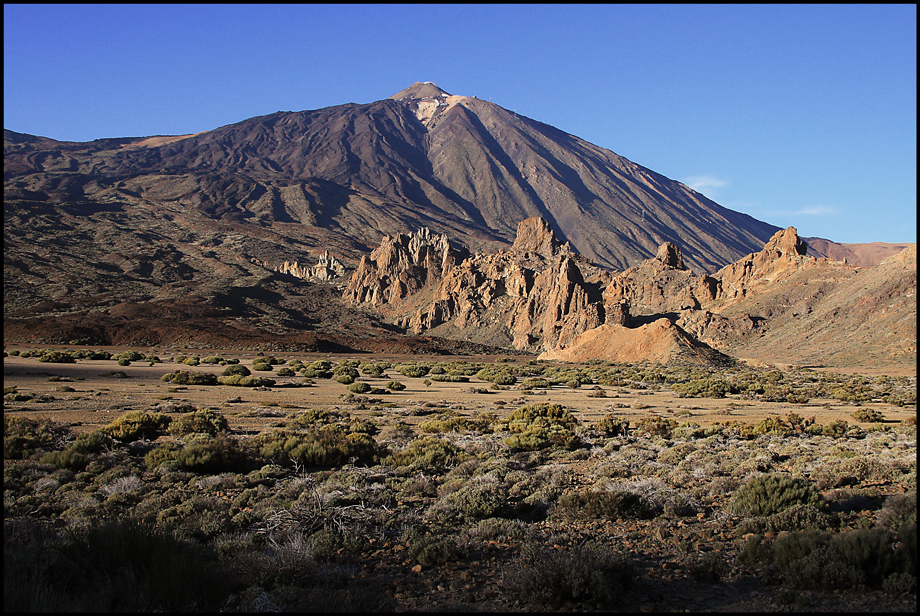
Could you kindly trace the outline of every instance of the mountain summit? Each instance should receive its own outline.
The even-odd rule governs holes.
[[[413,85],[388,98],[395,100],[403,101],[408,100],[444,97],[451,96],[432,82],[415,82]]]

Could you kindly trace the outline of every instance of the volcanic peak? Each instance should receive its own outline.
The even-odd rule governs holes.
[[[414,84],[403,90],[388,98],[395,100],[402,101],[425,99],[452,96],[440,88],[432,82],[415,82]]]

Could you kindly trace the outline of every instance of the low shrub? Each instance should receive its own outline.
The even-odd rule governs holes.
[[[516,410],[506,419],[496,424],[499,429],[507,430],[513,434],[504,441],[511,448],[526,451],[533,451],[556,445],[571,449],[575,449],[581,446],[581,441],[574,431],[579,421],[563,406],[551,403],[522,406]]]
[[[443,504],[448,506],[444,509],[450,509],[465,518],[475,518],[480,519],[498,517],[506,510],[506,502],[503,493],[504,487],[499,484],[484,482],[468,483],[441,499]],[[439,508],[436,503],[435,508]]]
[[[49,419],[33,419],[17,416],[4,415],[4,460],[26,458],[39,449],[49,449],[57,443],[64,441],[71,432],[70,428]]]
[[[880,527],[853,530],[835,535],[813,531],[796,531],[777,538],[772,547],[771,558],[783,575],[784,584],[792,588],[801,589],[834,590],[853,588],[862,585],[878,588],[893,575],[916,576],[916,526],[914,525],[911,545],[901,539],[911,539],[909,529],[901,536]]]
[[[191,472],[216,474],[226,472],[247,472],[262,465],[234,438],[223,433],[213,437],[201,434],[185,443],[170,441],[158,446],[147,453],[144,460],[148,468],[152,470],[169,461],[174,461],[181,469]]]
[[[231,364],[226,367],[223,372],[221,376],[248,376],[252,373],[247,367],[241,364]]]
[[[214,436],[221,432],[225,432],[229,431],[229,425],[224,415],[210,409],[203,409],[181,415],[173,419],[169,425],[168,430],[172,435],[180,436],[195,433],[204,433]]]
[[[863,408],[859,408],[850,415],[858,421],[866,423],[876,423],[885,421],[882,413],[876,409]]]
[[[608,413],[601,419],[592,424],[591,428],[609,437],[628,434],[629,430],[629,420],[625,418],[620,418]]]
[[[456,538],[451,536],[446,537],[427,535],[419,535],[409,542],[408,555],[422,565],[428,567],[435,567],[442,566],[451,561],[455,561],[464,555],[463,551]]]
[[[521,548],[516,559],[506,571],[503,583],[517,599],[540,610],[557,609],[567,600],[614,607],[629,587],[634,576],[634,568],[624,557],[611,551],[599,548],[577,547],[570,550],[554,550],[528,541]]]
[[[512,369],[508,367],[489,366],[480,370],[476,373],[476,377],[484,381],[490,382],[496,385],[514,385],[517,381],[517,377],[512,373]]]
[[[430,370],[430,366],[423,364],[416,364],[402,363],[394,366],[395,370],[404,376],[408,377],[419,378],[426,376]]]
[[[181,371],[171,373],[167,373],[162,376],[161,380],[175,384],[182,385],[204,385],[209,386],[218,384],[218,377],[214,374],[203,372]]]
[[[295,462],[310,467],[330,467],[344,464],[353,458],[365,463],[374,463],[379,450],[376,443],[369,434],[356,432],[349,433],[340,426],[332,424],[301,432],[294,432],[286,430],[277,430],[259,435],[252,440],[263,458],[286,463]]]
[[[117,418],[107,426],[99,430],[118,440],[128,442],[143,439],[155,440],[159,436],[166,434],[167,429],[173,418],[161,413],[154,413],[138,411],[131,411]]]
[[[141,361],[145,359],[145,355],[141,353],[136,351],[131,350],[129,351],[125,351],[117,355],[111,356],[111,359],[118,360],[125,360],[130,362],[137,361]]]
[[[45,363],[76,363],[76,358],[70,352],[62,351],[46,351],[39,356],[38,361]]]
[[[271,387],[277,383],[274,379],[252,375],[245,376],[239,375],[223,376],[217,378],[218,383],[222,385],[245,387]]]
[[[654,513],[652,507],[640,495],[625,491],[589,491],[571,492],[560,497],[558,503],[558,512],[566,517],[586,519],[604,519],[615,520],[619,518],[646,519],[653,517]]]
[[[671,438],[674,430],[679,425],[676,420],[654,416],[649,416],[641,418],[637,421],[635,430],[644,432],[653,437]]]
[[[69,526],[60,533],[51,533],[37,542],[34,530],[14,532],[6,543],[4,553],[4,610],[10,612],[46,611],[57,612],[168,612],[219,611],[231,595],[233,580],[210,549],[197,543],[182,540],[169,531],[127,517]]]
[[[382,460],[383,464],[399,467],[409,466],[426,468],[433,467],[440,469],[454,465],[466,458],[465,452],[448,441],[432,436],[420,436],[415,439],[404,449],[390,454]]]
[[[778,513],[796,505],[809,505],[820,508],[824,505],[824,501],[819,492],[807,481],[778,474],[755,476],[736,491],[732,501],[731,508],[732,512],[739,515],[768,516]]]
[[[398,381],[392,380],[394,381],[390,381],[386,384],[386,388],[392,391],[401,391],[406,389],[406,385]]]
[[[671,387],[678,395],[678,397],[698,397],[723,398],[728,394],[737,392],[736,388],[730,383],[722,379],[712,378],[705,378],[692,380],[682,383],[674,383]]]
[[[350,392],[357,394],[362,394],[370,392],[372,388],[369,384],[365,382],[360,381],[351,383],[347,388]]]

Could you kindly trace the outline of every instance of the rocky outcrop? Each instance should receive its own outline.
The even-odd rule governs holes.
[[[355,303],[367,303],[415,333],[429,332],[438,328],[493,336],[494,340],[518,349],[537,351],[570,342],[576,335],[604,323],[605,316],[597,282],[587,282],[583,268],[596,278],[598,268],[572,252],[569,246],[560,242],[544,219],[533,217],[519,223],[519,233],[511,249],[488,255],[477,255],[461,260],[443,236],[432,236],[424,230],[418,234],[388,238],[371,255],[361,261],[344,293],[345,298]],[[628,318],[628,307],[616,303],[617,320]]]
[[[318,259],[317,263],[312,266],[302,266],[296,261],[290,262],[285,260],[280,266],[272,267],[267,262],[254,258],[250,259],[252,263],[280,273],[303,279],[311,279],[323,281],[333,281],[344,276],[346,269],[340,261],[326,251]]]
[[[585,332],[575,338],[570,345],[546,351],[540,355],[538,359],[559,361],[582,362],[589,359],[616,362],[636,362],[714,364],[730,364],[733,360],[729,357],[696,340],[667,318],[662,318],[636,328],[631,328],[613,324],[605,324]]]
[[[329,281],[337,279],[343,276],[345,272],[345,266],[334,257],[329,255],[327,250],[320,257],[316,265],[312,266],[309,270],[310,277],[318,280]]]
[[[564,244],[560,243],[550,226],[542,217],[531,217],[520,222],[517,228],[516,238],[513,245],[512,250],[522,253],[533,252],[546,258],[551,259],[562,252],[570,255],[572,251],[568,241]]]
[[[511,314],[507,324],[512,333],[517,348],[527,348],[539,340],[545,350],[570,343],[574,337],[583,332],[601,325],[604,321],[604,308],[601,302],[591,300],[582,273],[574,259],[569,256],[562,255],[536,276],[533,287],[520,308]]]
[[[917,313],[901,305],[916,292],[916,250],[907,250],[877,267],[879,280],[843,262],[807,256],[807,247],[792,227],[777,234],[760,250],[712,274],[696,275],[687,268],[681,249],[673,243],[663,242],[654,257],[622,272],[604,271],[557,240],[549,224],[537,217],[520,222],[518,236],[510,249],[460,259],[444,238],[425,232],[388,239],[357,268],[346,291],[346,297],[373,305],[378,312],[413,332],[513,348],[535,353],[545,360],[725,364],[733,361],[725,352],[762,362],[764,345],[785,345],[782,350],[769,352],[777,357],[809,357],[779,332],[796,326],[802,339],[823,331],[844,331],[833,324],[843,319],[868,332],[869,328],[853,315],[874,313],[912,343],[897,350],[897,360],[916,352],[915,331],[903,316]],[[828,303],[836,289],[850,288],[860,289],[834,299],[835,305],[853,304],[845,316]],[[865,334],[865,340],[876,340],[875,332]],[[899,306],[888,316],[885,306]],[[824,349],[834,342],[823,337]]]
[[[689,309],[700,309],[701,301],[708,302],[717,294],[718,282],[708,276],[697,277],[685,266],[681,249],[670,242],[665,242],[659,248],[656,256],[645,261],[614,276],[603,292],[603,297],[606,304],[627,302],[633,315],[648,315],[677,313]]]
[[[712,276],[719,281],[716,296],[706,303],[710,307],[723,309],[739,302],[759,288],[786,278],[800,269],[816,264],[818,259],[807,255],[807,244],[799,238],[795,227],[790,227],[774,234],[761,251],[749,255],[721,269]],[[822,259],[825,263],[830,260]]]
[[[469,255],[466,250],[453,247],[446,235],[432,234],[428,228],[423,228],[418,231],[408,234],[398,234],[393,237],[385,236],[380,245],[368,256],[363,256],[344,292],[344,298],[356,304],[369,304],[375,308],[385,308],[387,312],[398,312],[400,301],[416,293],[426,286],[436,284],[459,263]]]

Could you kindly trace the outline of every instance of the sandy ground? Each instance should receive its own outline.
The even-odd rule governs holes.
[[[276,387],[259,389],[224,386],[182,386],[162,381],[163,374],[183,370],[222,374],[226,366],[202,364],[194,367],[168,361],[181,351],[172,349],[134,349],[158,355],[165,362],[151,366],[141,361],[122,367],[112,360],[80,360],[75,364],[40,363],[35,357],[6,356],[3,361],[4,388],[15,387],[17,392],[36,395],[28,401],[4,401],[4,412],[44,418],[75,425],[77,432],[102,427],[128,411],[152,410],[159,405],[188,403],[198,409],[209,408],[223,412],[233,430],[251,432],[266,430],[309,408],[341,409],[357,416],[372,417],[378,425],[398,421],[414,425],[448,409],[463,417],[491,411],[501,418],[525,404],[549,402],[566,406],[581,422],[590,423],[610,413],[629,419],[634,426],[642,417],[659,416],[706,426],[716,422],[736,421],[754,423],[768,416],[783,416],[793,412],[822,424],[841,419],[855,425],[854,406],[831,399],[812,399],[807,405],[743,400],[735,396],[722,399],[680,398],[668,388],[656,391],[603,386],[605,398],[593,397],[593,386],[586,385],[577,390],[557,385],[548,390],[489,390],[491,384],[472,377],[468,383],[432,382],[426,386],[424,378],[405,377],[391,368],[379,379],[361,375],[360,379],[381,390],[390,380],[398,380],[408,387],[403,391],[371,396],[378,401],[358,406],[341,400],[348,389],[333,379],[314,379],[313,386],[283,386],[306,382],[305,377],[279,377],[273,372],[252,372],[276,380]],[[496,357],[295,354],[276,356],[280,359],[299,359],[305,363],[320,359],[339,360],[350,357],[366,361],[494,362]],[[865,403],[862,407],[879,409],[887,422],[899,422],[916,415],[915,407],[899,407],[883,403]],[[250,369],[257,356],[254,352],[185,350],[182,354],[236,358]],[[5,350],[28,350],[28,346],[10,346]],[[113,353],[128,349],[109,348]]]

